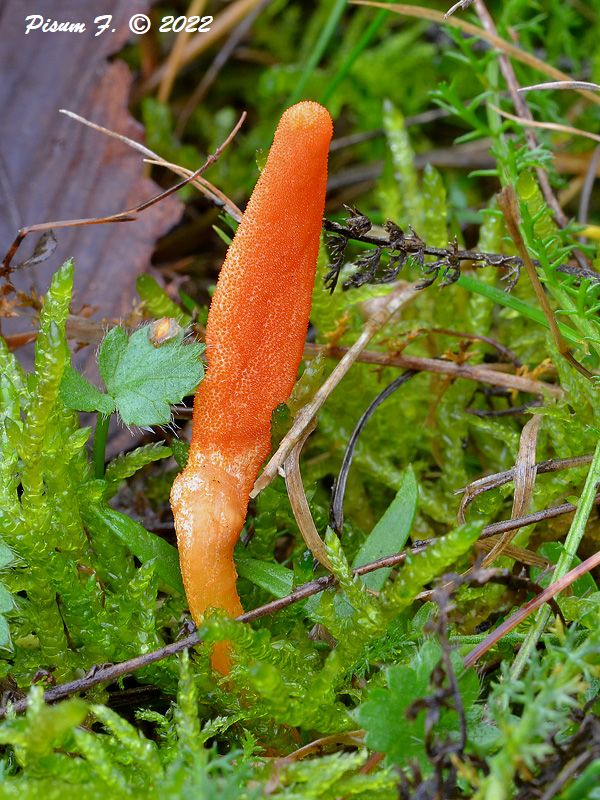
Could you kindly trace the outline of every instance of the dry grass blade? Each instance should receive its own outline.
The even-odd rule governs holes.
[[[473,0],[459,0],[444,14],[444,18],[447,19],[451,16],[458,10],[466,10],[473,2]]]
[[[418,291],[414,284],[402,284],[399,288],[389,294],[378,309],[367,321],[358,339],[346,352],[333,371],[315,394],[311,401],[299,411],[290,429],[256,481],[250,496],[255,497],[272,482],[293,448],[302,437],[306,429],[312,422],[316,415],[331,393],[337,386],[369,342],[401,308],[413,299]]]
[[[584,137],[600,143],[600,135],[581,129],[559,123],[545,122],[529,119],[525,119],[505,111],[490,103],[489,107],[501,116],[525,127],[542,129],[570,134]]]
[[[316,528],[305,493],[300,470],[299,460],[301,451],[306,441],[316,426],[314,421],[307,427],[302,437],[291,450],[284,464],[285,481],[291,508],[305,543],[317,561],[330,571],[332,567],[324,544]]]
[[[465,33],[481,38],[501,51],[521,62],[558,81],[570,81],[571,77],[560,70],[553,67],[498,36],[456,17],[445,18],[442,13],[426,7],[401,4],[391,4],[369,0],[351,0],[352,4],[381,8],[403,15],[427,20],[440,24],[445,24],[463,31]],[[600,104],[600,98],[585,89],[578,89],[577,91],[595,104]]]
[[[224,7],[214,19],[209,31],[200,35],[196,35],[191,41],[187,42],[180,57],[179,66],[184,66],[196,58],[225,36],[248,14],[263,0],[238,0]],[[167,68],[167,62],[154,72],[141,88],[139,95],[144,96],[161,83]]]
[[[509,543],[502,545],[502,554],[520,563],[530,566],[536,566],[545,570],[551,564],[547,559],[532,551]],[[497,537],[492,537],[479,541],[476,545],[477,549],[485,551],[492,551],[497,547],[498,543]]]
[[[518,91],[522,93],[539,90],[574,90],[583,89],[593,91],[600,91],[600,85],[590,82],[575,80],[565,80],[563,81],[554,81],[535,84],[525,87],[521,87]]]
[[[465,520],[465,513],[468,506],[476,497],[486,492],[499,487],[513,480],[514,476],[514,468],[500,473],[496,473],[476,480],[464,487],[455,491],[455,494],[463,493],[463,495],[457,516],[459,524],[463,524]],[[553,459],[536,464],[536,470],[537,474],[552,472],[588,465],[592,462],[593,455],[585,455],[566,459]]]
[[[164,73],[161,80],[157,94],[157,98],[161,103],[166,103],[170,96],[174,82],[181,64],[185,46],[193,34],[188,32],[184,29],[176,35],[175,42],[164,65]],[[206,0],[192,0],[187,10],[186,17],[188,18],[202,14],[206,5]]]
[[[542,416],[536,415],[528,421],[522,430],[517,460],[513,471],[514,487],[514,492],[511,518],[523,516],[526,512],[532,497],[537,473],[536,462],[536,452],[537,440],[542,420]],[[484,560],[482,566],[486,567],[494,561],[505,549],[520,529],[516,529],[506,533],[496,542]]]
[[[334,733],[317,739],[297,749],[285,756],[275,760],[275,769],[300,760],[316,752],[326,750],[332,746],[341,744],[355,746],[361,746],[364,741],[365,732],[362,728],[350,731]]]
[[[528,616],[577,580],[600,565],[600,552],[598,552],[554,582],[538,595],[513,614],[470,652],[463,661],[466,668],[470,667],[505,635],[522,623]]]

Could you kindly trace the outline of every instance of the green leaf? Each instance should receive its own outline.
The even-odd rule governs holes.
[[[14,601],[11,593],[8,589],[4,584],[0,583],[0,614],[4,614],[14,609]]]
[[[213,230],[224,243],[228,248],[232,241],[232,237],[216,225],[211,225]]]
[[[406,711],[412,703],[426,695],[428,691],[430,675],[439,657],[439,648],[432,640],[425,643],[410,665],[402,664],[387,669],[387,688],[376,688],[370,691],[367,700],[357,709],[356,714],[359,724],[366,729],[366,742],[369,748],[385,753],[392,763],[405,764],[416,757],[424,762],[424,715],[420,714],[415,720],[407,720]]]
[[[437,642],[428,639],[411,660],[410,664],[398,664],[387,669],[387,688],[376,688],[371,690],[366,701],[355,712],[359,723],[366,729],[366,742],[369,748],[385,753],[389,762],[404,766],[416,757],[428,772],[431,768],[425,753],[425,710],[420,711],[414,720],[407,718],[406,712],[414,702],[432,693],[430,686],[431,673],[439,660],[441,652]],[[479,692],[478,678],[473,669],[458,675],[459,686],[466,708],[474,703]],[[435,728],[436,733],[458,730],[459,720],[455,711],[445,711]],[[455,668],[460,672],[459,659],[453,659]]]
[[[146,308],[152,316],[157,318],[166,317],[174,318],[183,327],[187,326],[191,321],[191,316],[178,306],[167,294],[164,290],[153,277],[145,273],[139,275],[136,281],[136,289]]]
[[[189,455],[189,451],[190,447],[188,443],[174,438],[171,443],[171,447],[172,453],[179,467],[183,470],[186,467]]]
[[[109,416],[115,409],[115,404],[113,399],[99,390],[69,364],[65,368],[60,389],[61,398],[67,407],[80,411],[98,411]]]
[[[0,647],[6,649],[11,648],[11,643],[10,628],[8,623],[6,619],[2,616],[0,616]]]
[[[533,321],[549,330],[549,324],[541,310],[531,305],[517,296],[487,284],[469,274],[462,274],[455,283],[469,292],[479,294],[504,307],[514,310],[524,317]],[[580,338],[572,329],[560,322],[556,322],[562,335],[570,342],[576,344],[580,344]]]
[[[559,796],[558,800],[581,800],[585,798],[593,800],[594,796],[598,796],[597,789],[600,784],[600,760],[596,759],[584,769],[584,771],[578,775],[570,787]]]
[[[293,591],[293,571],[275,562],[268,562],[236,555],[235,561],[238,574],[265,590],[277,598],[285,597]]]
[[[16,555],[7,545],[0,541],[0,570],[16,562],[18,559]]]
[[[353,563],[354,568],[358,567],[381,558],[400,552],[405,545],[413,524],[417,507],[418,492],[416,480],[413,469],[409,467],[406,471],[402,484],[394,499],[375,526],[358,552]],[[376,591],[380,590],[390,573],[391,569],[381,569],[365,575],[361,579],[367,587]]]
[[[171,448],[161,443],[151,443],[153,444],[144,445],[124,454],[119,455],[107,466],[104,478],[109,483],[118,483],[130,477],[147,465],[154,462],[171,456],[172,452]]]
[[[171,417],[170,406],[181,401],[187,395],[193,392],[204,375],[204,370],[200,357],[204,347],[199,344],[183,345],[183,331],[174,338],[157,347],[150,341],[147,325],[128,336],[121,327],[112,328],[101,344],[98,362],[100,374],[125,424],[142,426],[168,424]]]
[[[154,569],[159,578],[172,589],[183,594],[183,584],[180,572],[178,550],[160,537],[149,532],[139,523],[123,514],[109,507],[96,505],[90,507],[85,513],[85,519],[92,529],[96,526],[100,526],[107,531],[115,536],[130,549],[133,554],[143,563],[155,559]]]

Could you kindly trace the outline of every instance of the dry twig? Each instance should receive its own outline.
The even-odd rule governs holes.
[[[130,138],[106,128],[66,109],[59,109],[61,113],[91,128],[118,140],[144,155],[148,163],[164,167],[181,176],[189,178],[189,182],[193,185],[216,205],[225,209],[237,222],[241,221],[242,212],[227,196],[200,174],[196,175],[189,170],[165,160],[144,145]],[[206,165],[204,171],[212,164],[235,135],[245,120],[246,112],[243,113],[234,131],[213,155],[209,164]]]
[[[356,362],[367,363],[385,366],[393,366],[416,371],[424,371],[447,375],[534,394],[546,395],[557,398],[564,397],[564,392],[560,386],[491,369],[489,365],[485,367],[467,365],[439,359],[421,357],[403,354],[399,355],[373,351],[363,351],[355,358]],[[310,344],[305,344],[304,356],[312,356],[321,353],[329,358],[344,358],[350,348],[337,346],[333,347]]]
[[[312,398],[298,413],[290,429],[256,481],[250,496],[255,497],[272,482],[294,446],[301,438],[305,431],[329,396],[339,383],[375,334],[382,329],[397,312],[415,296],[417,290],[413,284],[403,284],[385,298],[384,303],[367,321],[358,339],[346,352],[333,371]]]
[[[239,120],[223,143],[206,160],[202,166],[172,187],[130,209],[103,217],[95,218],[57,221],[40,223],[25,227],[19,230],[15,239],[7,252],[0,269],[0,277],[8,277],[11,271],[11,262],[20,245],[26,236],[36,231],[42,231],[55,230],[59,228],[74,227],[132,221],[136,219],[136,215],[173,194],[199,176],[214,163],[238,132],[246,117],[246,112],[243,112]],[[88,123],[70,112],[63,112],[83,122]]]
[[[538,595],[513,614],[480,643],[466,656],[464,663],[467,668],[473,666],[477,660],[496,644],[500,639],[519,625],[532,613],[557,595],[581,577],[600,565],[600,551],[574,568],[561,578],[555,581]]]
[[[117,679],[184,650],[194,647],[202,642],[202,637],[197,631],[185,637],[156,650],[116,664],[92,668],[84,677],[53,687],[45,692],[44,699],[49,703],[58,701],[74,694],[83,692],[99,684],[113,682]],[[309,597],[336,586],[336,578],[332,575],[327,575],[309,582],[295,589],[289,595],[272,601],[239,616],[238,621],[248,623],[286,608]],[[485,527],[480,538],[489,538],[505,531],[575,512],[577,507],[570,503],[565,503],[560,506],[548,508],[521,518],[494,523]],[[423,540],[413,543],[411,548],[400,553],[382,558],[353,570],[355,576],[367,574],[378,569],[398,566],[405,561],[407,554],[421,552],[436,540]],[[11,707],[14,713],[22,713],[27,707],[27,698],[12,703]],[[2,708],[0,712],[0,718],[6,715],[7,708]],[[594,498],[594,504],[600,504],[600,494]],[[600,553],[593,558],[600,558]],[[579,569],[589,562],[584,562]]]

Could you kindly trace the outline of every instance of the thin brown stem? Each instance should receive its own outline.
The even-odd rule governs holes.
[[[102,683],[109,683],[184,650],[194,647],[202,642],[202,637],[199,632],[194,632],[186,637],[153,651],[119,663],[101,667],[93,667],[86,676],[60,685],[47,690],[44,695],[45,701],[49,703],[58,701],[74,694],[83,692]],[[299,587],[283,598],[279,598],[243,614],[236,618],[239,622],[248,623],[277,612],[309,597],[336,586],[336,579],[332,574],[318,578]],[[521,518],[495,523],[484,527],[481,538],[488,538],[515,527],[521,527],[576,511],[576,506],[570,503],[565,503],[560,506],[548,508]],[[412,547],[400,553],[385,557],[355,569],[354,575],[367,574],[378,569],[398,566],[405,560],[408,554],[421,552],[436,540],[421,540],[413,543]],[[27,699],[25,698],[11,705],[12,712],[21,713],[27,708]],[[0,718],[6,715],[6,707],[0,710]],[[600,504],[600,494],[595,497],[594,504]]]
[[[467,668],[471,666],[504,636],[515,628],[531,614],[581,577],[600,565],[600,551],[577,566],[561,578],[555,581],[538,595],[519,609],[480,643],[465,657],[464,664]]]
[[[547,394],[553,397],[562,397],[564,393],[561,387],[522,376],[515,375],[493,370],[488,367],[472,366],[439,359],[427,358],[403,354],[399,355],[373,351],[364,350],[355,358],[357,362],[399,367],[405,369],[437,373],[516,390],[529,393],[542,395]],[[330,358],[343,358],[348,351],[348,348],[336,346],[332,347],[310,344],[305,344],[304,356],[313,356],[320,353]]]

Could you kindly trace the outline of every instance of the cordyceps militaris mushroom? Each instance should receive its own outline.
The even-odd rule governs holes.
[[[288,109],[280,120],[269,155],[226,256],[210,308],[206,332],[207,372],[195,395],[192,436],[188,464],[174,482],[171,497],[183,579],[191,615],[198,625],[208,608],[222,608],[234,617],[243,612],[238,596],[233,551],[245,521],[250,490],[271,447],[271,415],[276,406],[289,398],[302,356],[308,323],[325,198],[328,152],[333,126],[328,111],[315,102],[302,102]],[[229,672],[229,651],[226,643],[220,643],[213,649],[213,666],[223,673]]]

